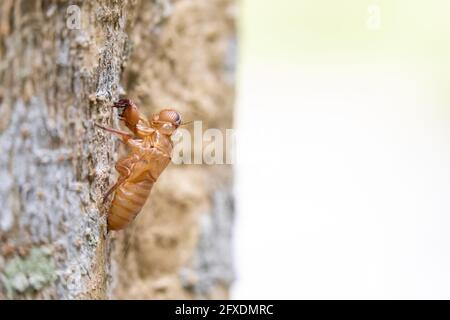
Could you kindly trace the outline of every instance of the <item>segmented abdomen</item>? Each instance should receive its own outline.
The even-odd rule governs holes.
[[[141,210],[152,189],[154,182],[149,176],[147,179],[137,182],[124,182],[115,192],[108,217],[108,230],[119,230],[125,228],[137,215]]]

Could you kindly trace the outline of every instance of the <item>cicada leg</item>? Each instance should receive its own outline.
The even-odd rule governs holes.
[[[96,123],[95,124],[96,126],[106,131],[116,134],[121,138],[123,142],[127,142],[128,140],[133,138],[133,135],[124,131],[111,128],[105,127]]]
[[[135,156],[131,156],[133,157],[128,157],[118,161],[115,166],[115,167],[119,174],[120,175],[117,181],[106,193],[103,198],[103,203],[105,203],[110,194],[115,191],[118,187],[120,187],[131,174],[133,166],[139,159]]]

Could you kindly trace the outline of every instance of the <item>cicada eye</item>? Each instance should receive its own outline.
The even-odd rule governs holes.
[[[177,126],[181,124],[181,117],[179,113],[174,110],[168,109],[164,109],[166,110],[162,110],[159,114],[159,120],[162,121],[166,121],[171,123]]]
[[[182,121],[181,117],[179,113],[177,113],[177,117],[178,115],[176,122],[174,123],[178,126],[181,125]]]
[[[172,129],[172,125],[168,123],[164,123],[166,124],[163,124],[162,128],[166,130],[171,130]]]

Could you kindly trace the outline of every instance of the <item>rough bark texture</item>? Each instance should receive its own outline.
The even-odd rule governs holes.
[[[234,51],[234,9],[232,0],[86,1],[3,0],[0,4],[0,204],[0,298],[224,298],[233,276],[231,261],[231,226],[233,209],[231,192],[232,172],[229,166],[183,165],[170,165],[160,178],[142,213],[128,231],[113,233],[106,233],[106,207],[102,205],[102,196],[116,178],[114,163],[123,151],[116,139],[94,127],[95,122],[118,127],[117,113],[108,106],[122,94],[131,97],[148,115],[164,107],[176,108],[187,120],[203,120],[203,127],[231,128],[232,122]],[[80,7],[81,29],[70,29],[67,24],[69,4]]]

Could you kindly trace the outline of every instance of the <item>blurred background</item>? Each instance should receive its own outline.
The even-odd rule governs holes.
[[[450,1],[364,0],[283,0],[277,1],[243,0],[241,4],[240,25],[238,99],[236,117],[237,139],[236,191],[237,199],[237,227],[234,240],[237,280],[232,291],[232,299],[296,298],[300,299],[393,298],[450,298],[450,97],[449,93],[450,65]]]

